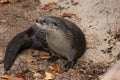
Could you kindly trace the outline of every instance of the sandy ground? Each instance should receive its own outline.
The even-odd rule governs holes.
[[[117,57],[120,53],[120,9],[119,4],[120,6],[120,0],[113,1],[113,0],[61,0],[41,0],[41,2],[38,1],[40,0],[10,0],[10,3],[0,7],[0,59],[4,58],[5,49],[10,39],[12,39],[16,34],[21,32],[27,29],[30,25],[34,24],[36,19],[41,17],[50,15],[54,16],[63,17],[70,20],[71,21],[78,25],[84,33],[86,37],[87,43],[87,49],[83,57],[80,58],[77,63],[74,67],[74,69],[70,69],[68,72],[64,72],[60,74],[56,74],[54,78],[56,80],[98,80],[101,75],[106,71],[108,67],[120,57]],[[46,70],[46,67],[48,64],[47,60],[40,60],[36,62],[32,63],[26,63],[25,59],[28,57],[31,57],[30,53],[31,54],[33,50],[28,50],[22,53],[17,59],[12,67],[9,72],[9,74],[14,75],[19,74],[17,73],[22,73],[28,69],[32,69],[31,68],[35,69]],[[32,73],[28,71],[27,73],[24,73],[25,77],[25,80],[34,80]],[[50,2],[56,2],[57,4],[51,8],[45,10],[44,8],[45,4],[49,3]],[[0,75],[2,75],[4,70],[3,71],[3,66],[4,65],[0,64]],[[58,62],[60,66],[67,61],[63,60],[58,60]],[[42,51],[38,53],[42,54]]]
[[[119,80],[120,78],[119,73],[120,75],[120,60],[116,62],[114,66],[113,66],[107,71],[109,72],[105,72],[107,73],[100,79],[103,80]]]

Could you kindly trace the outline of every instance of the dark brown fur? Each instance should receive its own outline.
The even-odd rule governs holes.
[[[37,50],[43,50],[49,52],[47,44],[45,38],[45,33],[44,31],[39,29],[36,25],[34,25],[29,28],[29,29],[18,34],[12,39],[11,40],[8,45],[6,49],[4,63],[4,67],[6,71],[8,71],[12,65],[14,61],[19,54],[20,53],[25,50],[29,48],[33,48]]]
[[[44,17],[40,19],[36,20],[38,27],[39,27],[44,30],[45,30],[47,34],[46,35],[46,40],[50,49],[51,49],[52,56],[50,60],[51,61],[53,62],[59,58],[55,58],[59,56],[57,55],[64,57],[68,59],[68,63],[64,66],[67,68],[70,68],[74,66],[74,65],[78,59],[80,57],[84,54],[86,47],[86,42],[85,37],[81,30],[78,27],[78,26],[71,22],[65,19],[59,18],[58,17],[48,16],[49,17]]]

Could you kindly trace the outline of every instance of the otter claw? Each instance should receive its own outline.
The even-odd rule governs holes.
[[[68,69],[73,68],[74,64],[74,62],[72,61],[70,61],[63,66]]]
[[[47,60],[49,60],[49,62],[53,62],[52,63],[59,59],[57,56],[53,56]]]

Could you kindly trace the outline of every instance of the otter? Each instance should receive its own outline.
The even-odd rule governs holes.
[[[81,57],[83,55],[86,49],[86,41],[85,36],[81,30],[80,31],[79,27],[72,22],[66,19],[61,18],[52,16],[46,16],[48,17],[43,17],[39,19],[36,20],[36,24],[38,27],[46,32],[46,39],[49,49],[50,49],[51,57],[49,60],[50,62],[54,62],[61,57],[63,57],[67,59],[68,61],[64,66],[65,68],[69,68],[68,69],[73,67],[80,56]]]
[[[72,68],[78,59],[80,57],[84,54],[86,47],[86,41],[85,37],[83,33],[78,27],[78,26],[73,23],[72,22],[65,19],[51,16],[47,16],[36,20],[36,24],[33,25],[28,29],[18,34],[10,40],[6,49],[4,61],[4,67],[6,71],[8,71],[12,65],[18,55],[23,51],[27,49],[32,48],[38,50],[42,50],[47,52],[50,53],[51,57],[49,60],[50,62],[54,62],[61,57],[63,57],[67,59],[68,61],[65,65],[66,68]]]
[[[23,51],[27,49],[32,48],[38,50],[42,50],[48,52],[49,52],[49,50],[45,37],[45,33],[46,35],[45,31],[42,30],[35,25],[32,25],[30,28],[18,34],[14,37],[12,38],[8,44],[7,48],[6,49],[4,61],[4,68],[7,72],[9,70],[17,56]]]

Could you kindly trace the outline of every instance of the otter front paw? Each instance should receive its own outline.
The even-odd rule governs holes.
[[[57,56],[53,56],[47,60],[49,60],[49,62],[53,62],[52,63],[59,59]]]
[[[64,67],[68,69],[73,68],[73,67],[75,63],[72,61],[67,62],[64,66]]]

